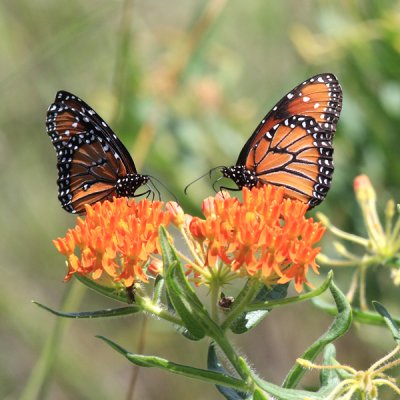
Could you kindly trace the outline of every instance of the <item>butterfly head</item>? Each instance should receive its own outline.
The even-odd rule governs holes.
[[[235,165],[237,166],[225,167],[220,168],[223,175],[225,177],[232,180],[238,187],[240,190],[244,187],[251,188],[257,186],[258,182],[258,178],[255,173],[255,172],[248,169],[243,165]]]
[[[118,179],[116,183],[116,191],[117,197],[136,197],[139,195],[135,193],[138,188],[148,183],[150,179],[149,175],[131,174],[127,174],[127,175]]]

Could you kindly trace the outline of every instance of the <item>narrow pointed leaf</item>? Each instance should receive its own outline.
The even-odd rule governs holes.
[[[95,281],[84,276],[74,274],[74,277],[86,286],[91,289],[107,297],[124,303],[131,304],[132,301],[127,294],[126,290],[122,288],[108,287],[101,285]]]
[[[246,390],[246,384],[240,380],[225,374],[213,371],[206,370],[175,363],[159,357],[139,355],[131,353],[114,342],[102,336],[98,336],[98,338],[104,341],[117,351],[123,355],[131,362],[139,366],[148,368],[153,367],[162,369],[172,373],[204,381],[209,383],[231,387],[241,390]]]
[[[267,302],[261,303],[255,302],[248,307],[248,309],[253,310],[272,309],[286,305],[294,303],[302,302],[307,300],[316,298],[323,293],[329,288],[333,278],[333,272],[329,270],[326,280],[317,288],[313,290],[303,294],[295,296],[290,297],[286,297],[279,299],[272,299]],[[334,306],[335,315],[337,311]]]
[[[194,301],[201,304],[193,290],[188,283],[184,275],[179,258],[168,240],[167,233],[164,227],[160,226],[159,233],[160,244],[162,249],[162,254],[164,269],[165,283],[169,301],[172,305],[173,309],[180,317],[184,323],[187,330],[187,337],[193,340],[201,340],[205,335],[204,329],[198,321],[197,317],[193,312],[193,304],[189,299],[194,299]],[[183,274],[183,278],[179,276]]]
[[[107,309],[94,311],[74,312],[69,312],[71,313],[57,311],[50,308],[40,303],[33,301],[33,303],[59,317],[80,319],[101,318],[114,317],[123,316],[136,313],[142,310],[139,306],[135,305],[113,309]]]
[[[203,327],[199,322],[198,318],[195,314],[191,303],[187,301],[187,297],[181,287],[174,280],[175,275],[173,269],[181,267],[177,262],[171,264],[169,270],[167,270],[166,285],[169,297],[172,304],[176,312],[182,320],[189,334],[187,337],[193,340],[198,340],[202,339],[205,335],[205,331]]]
[[[303,399],[312,400],[325,400],[327,395],[322,395],[318,393],[302,390],[290,389],[284,388],[269,382],[263,380],[256,376],[253,376],[253,379],[257,386],[270,396],[270,399],[283,400],[299,400]]]
[[[158,275],[155,280],[154,284],[153,293],[152,300],[153,298],[153,303],[157,303],[160,302],[165,284],[164,277],[160,275]]]
[[[253,394],[252,400],[270,400],[270,396],[263,393],[258,389],[256,389]]]
[[[231,328],[232,332],[236,334],[242,334],[249,331],[260,323],[263,319],[271,310],[262,310],[248,311],[243,313],[232,323]],[[271,288],[266,287],[268,286],[263,286],[257,294],[253,302],[254,303],[260,303],[268,301],[273,300],[281,299],[287,296],[287,292],[288,284],[283,285],[276,285]]]
[[[218,372],[225,375],[231,376],[225,369],[219,361],[216,353],[215,346],[212,342],[209,347],[208,353],[207,364],[209,370]],[[243,400],[249,398],[249,395],[244,392],[238,391],[234,389],[219,385],[216,385],[218,391],[228,400]]]
[[[162,248],[162,254],[164,266],[165,273],[165,277],[169,276],[169,277],[174,279],[177,284],[176,287],[180,287],[183,291],[186,298],[196,306],[201,309],[205,310],[202,303],[189,283],[186,277],[182,268],[180,260],[171,244],[168,240],[167,235],[165,228],[161,225],[159,232],[160,243]],[[172,283],[170,280],[166,282],[168,290],[168,283]]]
[[[179,315],[184,323],[188,331],[186,336],[190,338],[198,340],[204,337],[206,332],[212,337],[215,332],[219,333],[220,329],[211,319],[206,309],[198,297],[192,286],[190,285],[182,267],[180,260],[172,246],[169,242],[164,228],[160,227],[159,233],[162,250],[166,252],[164,259],[167,266],[164,265],[165,271],[165,282],[168,295],[174,309]]]
[[[167,232],[164,226],[160,226],[159,231],[159,238],[162,251],[162,256],[164,271],[164,276],[166,276],[166,272],[165,271],[169,268],[171,264],[178,261],[179,263],[179,258],[171,245],[171,244],[168,239]]]
[[[345,296],[336,286],[332,281],[330,285],[330,290],[335,301],[338,312],[333,322],[326,333],[316,340],[304,353],[300,358],[313,361],[319,353],[323,350],[325,346],[344,334],[349,328],[352,322],[352,310]],[[291,370],[287,376],[283,384],[283,387],[288,388],[294,388],[306,372],[300,365],[296,364]]]
[[[374,307],[379,314],[383,317],[386,324],[389,328],[392,334],[394,339],[397,343],[398,344],[400,344],[400,331],[396,323],[383,305],[376,301],[373,301],[373,303]]]
[[[386,325],[384,317],[376,312],[368,311],[364,311],[357,308],[352,308],[353,320],[355,322],[359,322],[365,324],[380,326],[384,326]],[[333,305],[325,301],[315,297],[312,301],[314,305],[331,315],[337,315],[337,308]],[[391,316],[392,321],[398,325],[400,325],[400,318]]]

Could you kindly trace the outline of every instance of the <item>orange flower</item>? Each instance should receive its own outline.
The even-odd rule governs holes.
[[[318,267],[314,260],[321,249],[313,247],[321,238],[325,230],[321,224],[305,217],[308,206],[302,202],[283,198],[284,189],[267,185],[260,188],[243,189],[243,202],[225,195],[205,199],[203,203],[203,212],[205,219],[194,217],[190,222],[188,229],[200,248],[199,254],[204,254],[202,269],[216,268],[221,262],[239,275],[256,276],[268,284],[285,283],[293,280],[297,291],[301,291],[304,283],[308,284],[306,277],[309,267],[318,274]],[[190,266],[198,283],[201,283],[199,269]]]
[[[58,251],[68,258],[68,272],[64,280],[69,280],[74,273],[82,275],[90,275],[92,279],[107,278],[112,281],[121,283],[127,287],[132,286],[136,281],[147,282],[148,278],[144,268],[151,255],[160,253],[158,238],[158,229],[160,225],[167,226],[171,220],[172,216],[170,212],[163,210],[163,203],[158,201],[151,202],[145,199],[137,203],[133,201],[128,202],[126,198],[118,198],[111,202],[107,201],[97,203],[92,206],[86,204],[86,219],[78,218],[77,225],[74,229],[70,229],[64,238],[59,238],[53,242]]]
[[[183,210],[179,204],[175,202],[171,201],[166,203],[166,207],[167,211],[171,214],[172,218],[172,222],[175,226],[179,227],[183,225],[185,220],[185,215]]]

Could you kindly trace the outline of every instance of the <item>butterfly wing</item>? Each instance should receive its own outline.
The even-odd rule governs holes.
[[[333,163],[332,133],[321,128],[314,118],[293,116],[277,124],[264,134],[253,146],[247,161],[250,170],[254,172],[260,185],[265,183],[285,187],[285,195],[304,202],[313,207],[321,202],[325,197],[329,189],[334,168]]]
[[[59,191],[58,196],[63,208],[67,211],[74,213],[85,213],[84,205],[111,198],[117,195],[116,188],[116,183],[119,178],[131,174],[137,174],[133,160],[124,146],[111,129],[95,111],[81,99],[74,95],[65,91],[58,91],[54,103],[49,106],[46,122],[47,131],[57,152],[58,183]]]
[[[249,153],[254,146],[273,126],[294,115],[308,117],[312,117],[320,126],[324,130],[333,134],[336,130],[336,124],[339,118],[342,107],[342,92],[340,84],[334,74],[330,73],[323,73],[314,76],[303,82],[283,97],[263,119],[246,143],[239,156],[236,165],[244,165],[249,168],[251,165],[247,165]]]
[[[297,199],[309,204],[310,208],[320,203],[325,197],[329,189],[334,168],[332,159],[333,153],[332,141],[340,114],[342,106],[342,90],[336,77],[330,73],[323,73],[310,78],[296,87],[279,101],[260,123],[243,148],[233,169],[225,169],[225,175],[235,180],[239,187],[266,183],[285,187],[286,196]]]

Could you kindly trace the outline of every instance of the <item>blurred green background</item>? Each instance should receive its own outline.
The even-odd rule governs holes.
[[[62,210],[57,199],[56,156],[44,127],[46,111],[57,90],[64,89],[81,96],[108,121],[129,149],[140,172],[152,174],[165,182],[188,212],[198,213],[202,198],[213,193],[210,181],[206,178],[192,186],[187,197],[183,193],[184,186],[214,166],[234,164],[241,148],[262,117],[284,94],[311,75],[322,72],[333,72],[338,76],[344,91],[344,105],[335,140],[335,173],[330,194],[317,210],[324,212],[338,227],[364,234],[351,183],[357,174],[368,173],[377,191],[381,210],[388,198],[400,199],[399,143],[400,109],[400,2],[391,0],[338,1],[296,0],[285,1],[257,0],[246,2],[221,0],[199,1],[122,0],[54,1],[3,0],[0,5],[0,174],[2,193],[0,209],[1,226],[0,335],[0,399],[19,399],[57,318],[32,305],[32,298],[57,309],[69,284],[63,284],[65,269],[63,257],[57,254],[51,240],[75,225],[75,218]],[[132,371],[132,365],[93,336],[100,333],[135,352],[142,321],[140,315],[121,320],[67,321],[49,383],[38,399],[125,399]],[[260,375],[279,384],[295,360],[329,325],[331,318],[309,304],[302,303],[273,313],[251,333],[234,339]],[[177,362],[203,367],[206,361],[207,342],[189,342],[165,323],[149,320],[144,353],[158,355]],[[337,342],[339,361],[364,370],[393,347],[388,330],[355,325],[349,334]],[[139,373],[135,399],[184,399],[189,389],[191,400],[220,397],[212,386],[144,368]],[[399,314],[398,290],[393,287],[387,270],[377,268],[369,283],[369,297],[382,301],[394,315]],[[93,310],[117,305],[86,291],[73,310]],[[339,270],[335,275],[343,290],[347,290],[350,274]],[[332,253],[331,238],[328,234],[322,248],[325,253]],[[316,384],[316,375],[310,374],[308,384]]]

